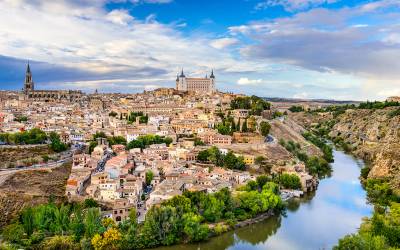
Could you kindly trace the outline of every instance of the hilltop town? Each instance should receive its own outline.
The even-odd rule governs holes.
[[[283,112],[291,112],[281,102],[274,106],[260,98],[219,92],[216,88],[216,78],[213,72],[204,78],[187,78],[183,71],[177,75],[176,88],[163,88],[136,94],[103,94],[99,93],[85,94],[81,91],[55,90],[36,90],[31,69],[28,64],[23,90],[19,92],[3,92],[0,117],[2,136],[2,182],[6,184],[9,177],[21,171],[34,171],[38,169],[52,169],[70,161],[71,171],[65,184],[65,197],[70,201],[83,201],[90,198],[104,206],[103,215],[118,222],[126,219],[132,207],[138,210],[139,220],[143,220],[148,209],[186,191],[213,193],[225,188],[232,190],[254,180],[261,174],[272,175],[286,173],[297,176],[301,183],[301,191],[310,191],[316,188],[319,179],[307,171],[304,163],[298,160],[282,143],[292,143],[303,148],[308,155],[321,155],[321,151],[301,136],[302,130],[291,121],[283,118]],[[53,142],[49,139],[32,143],[17,139],[35,131],[56,137],[56,143],[67,146],[62,150],[53,149]]]

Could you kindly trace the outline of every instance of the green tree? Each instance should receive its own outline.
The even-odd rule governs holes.
[[[247,119],[245,119],[243,123],[241,132],[248,132],[247,123]]]
[[[345,236],[344,238],[339,240],[339,244],[338,245],[333,247],[334,250],[363,250],[368,249],[372,250],[389,249],[385,241],[385,238],[381,236],[374,236],[371,234],[368,233],[364,234],[354,234]]]
[[[260,129],[261,135],[266,136],[269,134],[271,127],[271,126],[268,122],[264,121],[263,120],[260,124]]]
[[[207,151],[209,150],[201,150],[203,151],[199,151],[197,158],[197,160],[203,162],[207,162],[210,155],[211,154]]]
[[[145,179],[146,185],[150,185],[152,180],[153,180],[154,174],[152,171],[147,171],[145,177]]]
[[[95,234],[99,232],[101,228],[101,218],[100,213],[98,208],[90,208],[86,210],[86,214],[84,218],[85,232],[85,236],[88,238],[92,238]]]
[[[195,242],[204,240],[208,238],[209,230],[208,226],[207,225],[203,225],[201,224],[202,218],[201,216],[193,213],[185,213],[183,217],[183,232],[186,236],[188,242]]]
[[[279,179],[279,183],[282,187],[290,189],[299,189],[301,188],[301,184],[300,179],[297,175],[284,173],[285,174],[280,175],[278,179]]]

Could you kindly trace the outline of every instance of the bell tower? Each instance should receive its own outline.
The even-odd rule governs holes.
[[[30,68],[29,62],[28,61],[25,77],[25,79],[23,91],[26,95],[29,92],[34,91],[34,82],[32,80],[32,74]]]

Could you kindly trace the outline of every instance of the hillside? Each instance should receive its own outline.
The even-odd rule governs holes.
[[[334,124],[329,133],[329,137],[333,140],[343,145],[356,156],[366,160],[370,163],[371,169],[368,175],[369,178],[388,178],[393,188],[400,189],[400,116],[391,117],[389,114],[397,108],[390,107],[383,109],[350,109],[334,118],[328,113],[299,113],[291,114],[290,117],[300,124],[306,127],[315,127],[327,121],[333,121]]]
[[[57,168],[46,170],[30,170],[17,172],[4,181],[0,186],[0,214],[2,214],[0,221],[0,228],[9,222],[24,206],[34,205],[48,202],[50,198],[55,199],[55,201],[60,201],[64,199],[66,181],[70,173],[71,165],[72,164],[68,163]]]

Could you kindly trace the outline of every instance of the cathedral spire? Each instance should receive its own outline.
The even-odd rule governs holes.
[[[26,72],[27,73],[31,73],[30,69],[29,60],[28,62]]]
[[[210,76],[210,78],[215,78],[213,71],[213,68]]]

